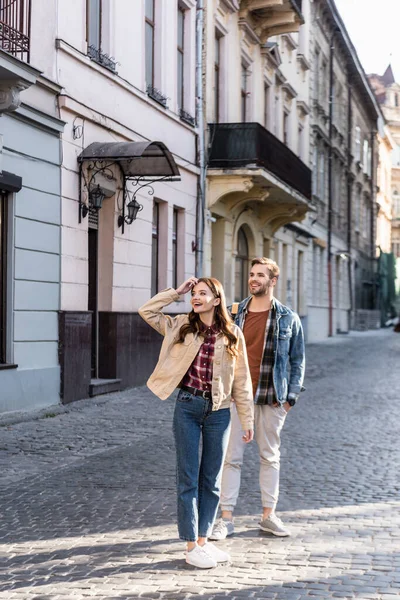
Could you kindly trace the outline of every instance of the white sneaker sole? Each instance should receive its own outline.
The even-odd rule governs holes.
[[[213,564],[209,566],[200,565],[190,561],[189,561],[186,557],[185,562],[191,566],[202,569],[211,569],[217,566],[217,563]]]
[[[290,533],[288,532],[280,532],[274,531],[261,525],[259,525],[260,529],[265,532],[270,533],[275,536],[280,537],[286,537],[290,536]]]

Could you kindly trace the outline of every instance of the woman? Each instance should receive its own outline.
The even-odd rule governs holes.
[[[164,336],[158,363],[147,384],[151,391],[164,401],[177,387],[181,388],[176,401],[173,423],[177,461],[178,526],[180,539],[187,541],[186,562],[200,568],[210,568],[230,559],[229,555],[207,541],[207,536],[211,533],[219,502],[222,467],[229,436],[231,395],[234,397],[244,433],[243,438],[246,443],[252,441],[254,412],[251,380],[242,331],[232,321],[227,310],[224,292],[221,284],[217,279],[191,277],[176,290],[168,289],[156,295],[139,309],[139,313],[146,322]],[[188,315],[169,316],[162,313],[163,308],[176,301],[190,290],[192,310]],[[200,439],[202,442],[202,454],[199,458]]]

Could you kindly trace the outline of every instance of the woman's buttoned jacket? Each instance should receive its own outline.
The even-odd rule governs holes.
[[[162,309],[172,303],[181,299],[174,289],[170,288],[159,293],[148,301],[139,310],[140,316],[159,333],[164,337],[157,365],[147,383],[150,390],[162,400],[167,399],[178,386],[194,360],[204,340],[202,336],[197,333],[187,333],[183,343],[177,343],[181,326],[188,322],[188,316],[184,314],[173,316],[163,314]],[[227,350],[228,341],[223,334],[218,334],[215,345],[213,364],[212,393],[213,410],[230,407],[230,401],[234,398],[241,423],[244,430],[253,429],[254,409],[252,386],[243,333],[238,326],[232,324],[233,330],[238,339],[238,357],[232,357]]]

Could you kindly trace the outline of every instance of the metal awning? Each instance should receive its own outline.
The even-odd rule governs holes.
[[[180,173],[173,157],[171,153],[165,145],[161,142],[156,141],[152,142],[147,141],[145,142],[120,142],[106,143],[96,142],[89,145],[78,157],[78,160],[81,164],[85,161],[94,161],[109,162],[118,164],[121,169],[123,174],[126,179],[132,178],[153,179],[158,177],[167,178],[180,179]]]

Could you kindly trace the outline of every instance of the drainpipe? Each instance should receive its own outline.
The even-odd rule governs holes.
[[[376,246],[375,241],[375,206],[376,204],[374,200],[375,196],[375,182],[374,171],[375,165],[374,154],[376,135],[376,130],[371,130],[371,162],[370,166],[371,174],[371,180],[370,184],[371,192],[371,207],[370,230],[370,245],[371,269],[373,278],[372,295],[372,310],[377,310],[377,294],[375,272],[375,250]]]
[[[198,157],[200,170],[200,174],[198,184],[198,188],[196,214],[196,242],[194,247],[196,252],[195,267],[195,271],[196,277],[201,277],[203,272],[204,238],[205,198],[206,176],[205,153],[205,134],[203,104],[203,42],[204,20],[204,0],[197,0],[196,21],[196,116],[198,131]]]
[[[348,330],[351,329],[353,306],[353,294],[352,271],[352,185],[353,185],[351,172],[352,156],[351,149],[352,151],[352,86],[348,81],[348,109],[347,118],[348,138],[347,143],[348,147],[347,152],[347,245],[348,259],[347,263],[348,271],[349,299],[348,324]]]
[[[332,149],[333,126],[333,91],[334,72],[333,68],[334,62],[334,37],[336,33],[336,30],[332,33],[330,42],[329,85],[329,143],[328,166],[328,221],[327,242],[328,264],[328,317],[329,321],[328,336],[332,338],[333,332],[333,309],[332,276],[332,191],[333,193],[332,178],[333,148]]]

